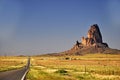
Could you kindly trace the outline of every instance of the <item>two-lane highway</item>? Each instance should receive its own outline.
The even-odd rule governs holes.
[[[29,69],[30,63],[30,59],[29,57],[26,65],[26,66],[20,69],[8,71],[4,72],[0,72],[0,80],[20,80],[24,79],[24,78],[26,74]]]

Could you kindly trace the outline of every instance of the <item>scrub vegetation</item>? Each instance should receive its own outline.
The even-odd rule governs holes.
[[[27,59],[27,57],[23,57],[9,56],[0,56],[0,72],[11,70],[20,68],[26,65]]]
[[[32,56],[31,59],[31,64],[30,69],[27,75],[27,80],[120,80],[120,54],[101,54],[97,53],[99,54],[88,54],[77,56],[48,56],[50,55],[42,56]],[[1,56],[0,59],[0,72],[3,71],[11,70],[20,68],[26,65],[27,59],[29,58],[25,57],[22,57],[6,56]]]
[[[101,54],[97,53],[99,54],[88,54],[80,56],[37,56],[31,57],[31,67],[29,72],[27,76],[27,80],[120,80],[120,54]]]

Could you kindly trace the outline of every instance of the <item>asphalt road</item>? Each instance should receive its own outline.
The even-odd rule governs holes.
[[[0,80],[21,80],[26,71],[29,69],[30,63],[30,58],[28,58],[28,62],[27,62],[26,66],[20,69],[8,71],[2,72],[0,72]]]

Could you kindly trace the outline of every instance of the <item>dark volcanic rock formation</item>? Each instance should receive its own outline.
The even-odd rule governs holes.
[[[95,43],[102,43],[103,41],[102,42],[102,37],[101,33],[97,24],[95,24],[91,26],[88,32],[87,37],[87,38],[82,37],[82,44],[86,46],[90,46],[94,44]]]
[[[103,47],[108,47],[107,43],[103,43],[102,38],[102,37],[101,33],[97,24],[93,24],[95,25],[92,25],[88,31],[87,37],[86,38],[84,37],[83,36],[81,41],[83,42],[81,42],[82,46],[90,46]]]
[[[76,42],[76,43],[73,48],[67,51],[63,52],[64,54],[69,55],[78,55],[86,53],[111,53],[116,51],[116,53],[120,53],[120,50],[115,50],[115,48],[113,52],[113,49],[109,48],[107,43],[104,43],[102,39],[102,35],[100,31],[99,26],[97,24],[93,24],[95,25],[92,25],[88,31],[87,36],[88,37],[83,37],[81,38],[81,42],[77,41]]]
[[[103,41],[102,42],[102,37],[101,33],[97,24],[95,24],[91,26],[88,32],[88,36],[87,34],[88,38],[90,38],[94,40],[94,42],[98,43],[102,43]]]

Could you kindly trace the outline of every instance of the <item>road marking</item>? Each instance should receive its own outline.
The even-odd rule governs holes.
[[[22,80],[24,80],[26,75],[29,70],[28,68],[27,71],[26,71],[21,79]]]
[[[30,64],[30,58],[29,56],[28,61],[26,67],[27,69],[22,78],[21,79],[21,80],[25,80],[25,78],[29,70]]]

